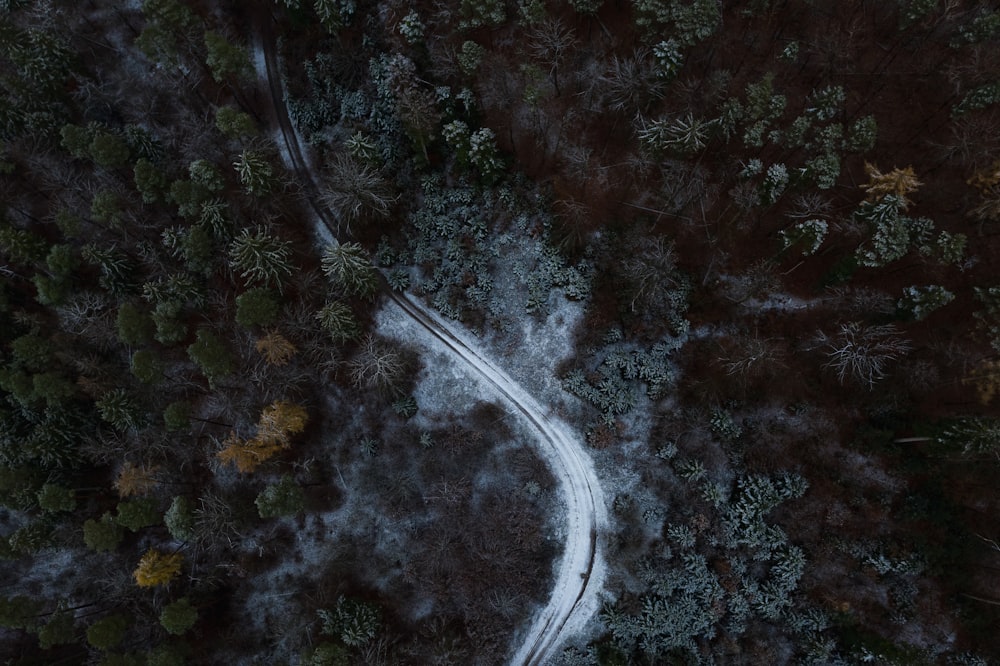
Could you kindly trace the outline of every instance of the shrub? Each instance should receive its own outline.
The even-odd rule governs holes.
[[[897,307],[918,321],[926,318],[933,311],[951,302],[954,298],[954,294],[939,285],[928,285],[926,286],[910,286],[903,289],[903,297],[897,302]]]
[[[373,604],[359,601],[340,596],[334,608],[330,610],[322,609],[317,612],[322,622],[322,634],[337,637],[346,645],[352,647],[358,647],[370,643],[376,636],[380,628],[381,622],[379,608]]]
[[[814,254],[819,248],[826,236],[828,229],[827,223],[819,219],[811,219],[794,225],[780,232],[782,243],[782,249],[786,250],[795,245],[801,245],[803,257]]]

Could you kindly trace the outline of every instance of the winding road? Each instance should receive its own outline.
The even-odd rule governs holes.
[[[561,420],[547,416],[547,411],[535,398],[484,354],[480,343],[454,323],[445,320],[408,295],[388,289],[383,280],[383,287],[390,303],[432,335],[442,348],[459,361],[471,375],[486,383],[535,433],[538,450],[558,482],[559,490],[565,504],[564,547],[549,602],[536,613],[530,626],[521,633],[510,664],[514,666],[534,666],[544,664],[568,637],[580,631],[597,609],[604,573],[603,543],[600,537],[607,522],[602,492],[593,464],[574,429]],[[267,16],[259,22],[256,64],[258,76],[269,92],[273,108],[273,120],[280,135],[284,160],[297,177],[315,214],[316,233],[322,238],[335,243],[336,220],[319,203],[317,185],[297,132],[292,124],[284,98],[272,21]]]

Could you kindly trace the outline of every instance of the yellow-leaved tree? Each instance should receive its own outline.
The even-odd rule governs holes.
[[[139,587],[153,587],[167,584],[179,573],[184,557],[178,553],[164,553],[151,548],[142,557],[133,574],[134,579]]]
[[[978,190],[982,198],[980,204],[967,213],[974,218],[981,221],[1000,221],[1000,161],[996,161],[988,168],[979,170],[966,182]]]
[[[876,166],[866,162],[865,171],[869,178],[869,184],[861,186],[868,194],[869,201],[876,201],[887,195],[896,195],[902,203],[904,208],[912,203],[907,195],[917,190],[922,184],[916,177],[912,167],[907,167],[903,169],[896,168],[886,173],[882,173]]]
[[[287,447],[290,443],[291,435],[303,432],[308,420],[307,412],[302,406],[286,401],[277,401],[264,408],[258,423],[258,433],[257,437],[266,441],[276,441]]]
[[[976,389],[981,404],[988,405],[1000,391],[1000,360],[984,360],[979,365],[962,383],[973,383]]]
[[[281,450],[289,448],[291,444],[291,436],[303,432],[308,421],[308,416],[304,407],[287,401],[277,401],[264,408],[258,422],[256,436],[246,440],[239,437],[233,432],[222,442],[223,448],[216,454],[223,464],[234,464],[239,472],[246,473],[254,471],[258,465],[271,458]]]

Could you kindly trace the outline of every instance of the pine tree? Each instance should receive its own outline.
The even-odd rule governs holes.
[[[125,141],[116,135],[105,131],[98,131],[94,136],[89,145],[88,150],[94,162],[100,166],[108,168],[117,168],[126,164],[130,156],[129,148]]]
[[[358,243],[342,243],[329,245],[322,258],[322,270],[335,286],[350,294],[368,298],[373,297],[378,288],[378,280],[377,273],[364,249]]]
[[[152,339],[155,328],[153,323],[148,314],[131,302],[125,302],[119,307],[116,318],[116,325],[119,338],[124,344],[132,346],[143,345]]]
[[[275,286],[281,292],[283,280],[292,275],[293,267],[291,260],[291,244],[268,234],[263,227],[258,227],[254,230],[244,229],[231,244],[229,248],[229,261],[233,270],[243,278],[246,286],[259,282],[266,286]]]
[[[168,432],[173,432],[185,429],[189,427],[191,418],[191,404],[186,401],[182,400],[170,403],[164,410],[163,415],[164,424]]]
[[[331,337],[335,342],[341,342],[355,338],[360,335],[361,329],[350,308],[345,304],[339,301],[332,301],[325,304],[316,314],[316,318],[320,325]]]
[[[131,369],[134,376],[141,382],[145,384],[152,384],[163,378],[164,364],[158,353],[152,350],[147,350],[134,351],[131,361]]]
[[[340,596],[332,610],[321,609],[318,613],[323,623],[322,634],[338,637],[344,644],[353,647],[367,645],[378,633],[381,623],[381,613],[377,605]]]
[[[215,122],[218,130],[227,137],[231,139],[238,139],[255,135],[258,131],[256,125],[251,117],[246,113],[229,106],[226,106],[217,108]]]
[[[56,645],[73,643],[76,639],[74,613],[60,609],[51,615],[46,625],[40,628],[38,632],[39,645],[43,650],[47,650]]]
[[[268,193],[274,185],[274,173],[271,165],[263,153],[259,151],[244,150],[233,164],[241,183],[248,194],[261,195]]]
[[[136,401],[125,388],[119,388],[107,392],[95,404],[103,420],[109,423],[117,429],[123,431],[131,430],[137,428],[144,420],[142,411]]]

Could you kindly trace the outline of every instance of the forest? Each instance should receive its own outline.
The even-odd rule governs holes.
[[[980,666],[1000,661],[1000,216],[1000,9],[976,0],[130,0],[0,0],[0,663],[15,665],[179,666],[184,664],[645,666],[703,664],[854,664]],[[531,624],[552,597],[576,508],[532,424],[544,418],[574,432],[607,516],[584,540],[602,557],[600,570],[563,573],[599,602],[527,662],[517,661]],[[453,329],[479,365],[499,368],[539,406],[532,413],[471,374],[444,334]]]

